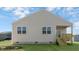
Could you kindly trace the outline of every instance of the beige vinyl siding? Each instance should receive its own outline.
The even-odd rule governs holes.
[[[67,22],[63,20],[61,20],[62,18],[56,16],[45,10],[41,11],[40,11],[33,14],[29,16],[25,17],[20,20],[17,21],[13,23],[13,27],[11,28],[13,28],[12,35],[12,42],[15,43],[17,42],[22,43],[28,44],[29,42],[31,44],[36,42],[41,43],[46,43],[46,44],[50,42],[51,42],[55,43],[56,41],[56,26],[71,26],[71,23]],[[27,33],[26,34],[22,34],[18,35],[17,32],[17,27],[24,27],[24,25],[27,29]],[[51,27],[52,30],[50,31],[53,33],[49,34],[45,34],[47,35],[42,34],[42,27]]]

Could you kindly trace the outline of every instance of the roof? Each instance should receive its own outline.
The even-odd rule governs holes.
[[[65,22],[67,24],[71,25],[73,24],[63,19],[62,17],[55,15],[52,13],[46,10],[41,10],[39,11],[38,11],[32,14],[28,15],[21,19],[14,22],[13,24],[17,23],[18,22],[23,21],[25,18],[28,19],[33,16],[36,15],[41,14],[39,15],[45,14],[47,17],[47,14],[51,15],[52,18],[55,17],[58,19],[59,19],[60,22]],[[58,20],[57,19],[57,21],[58,21]]]

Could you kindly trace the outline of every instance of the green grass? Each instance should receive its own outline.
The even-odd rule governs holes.
[[[51,44],[45,44],[47,45],[41,44],[40,45],[38,44],[29,45],[31,44],[27,45],[20,45],[24,48],[21,48],[26,51],[79,51],[79,44],[76,44],[64,46],[59,46]]]
[[[75,43],[71,45],[61,46],[56,45],[52,44],[31,44],[19,45],[19,46],[23,47],[21,49],[17,49],[18,52],[18,50],[25,51],[79,51],[79,42],[73,42]],[[4,41],[0,41],[0,47],[3,46],[11,46],[11,41],[10,40],[6,40]]]
[[[0,41],[0,47],[5,46],[10,46],[11,44],[11,40],[2,40],[4,41]]]

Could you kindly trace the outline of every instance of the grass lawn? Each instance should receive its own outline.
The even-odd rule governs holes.
[[[21,48],[26,51],[79,51],[79,44],[76,44],[64,46],[59,46],[50,44],[44,45],[45,44],[38,45],[40,44],[35,44],[33,45],[20,45],[24,48]]]
[[[5,41],[0,41],[0,47],[5,46],[10,46],[11,44],[11,40],[3,40]]]
[[[30,44],[22,45],[18,45],[22,47],[21,49],[17,49],[18,52],[18,50],[25,51],[79,51],[79,42],[74,42],[74,44],[72,45],[63,46],[59,46],[52,44]],[[0,47],[5,46],[10,46],[11,45],[11,41],[10,40],[6,40],[4,41],[0,41]]]

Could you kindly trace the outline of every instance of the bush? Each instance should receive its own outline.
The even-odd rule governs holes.
[[[5,38],[7,39],[3,39],[6,40],[11,40],[11,38]]]
[[[0,39],[0,41],[4,41],[4,39]]]

